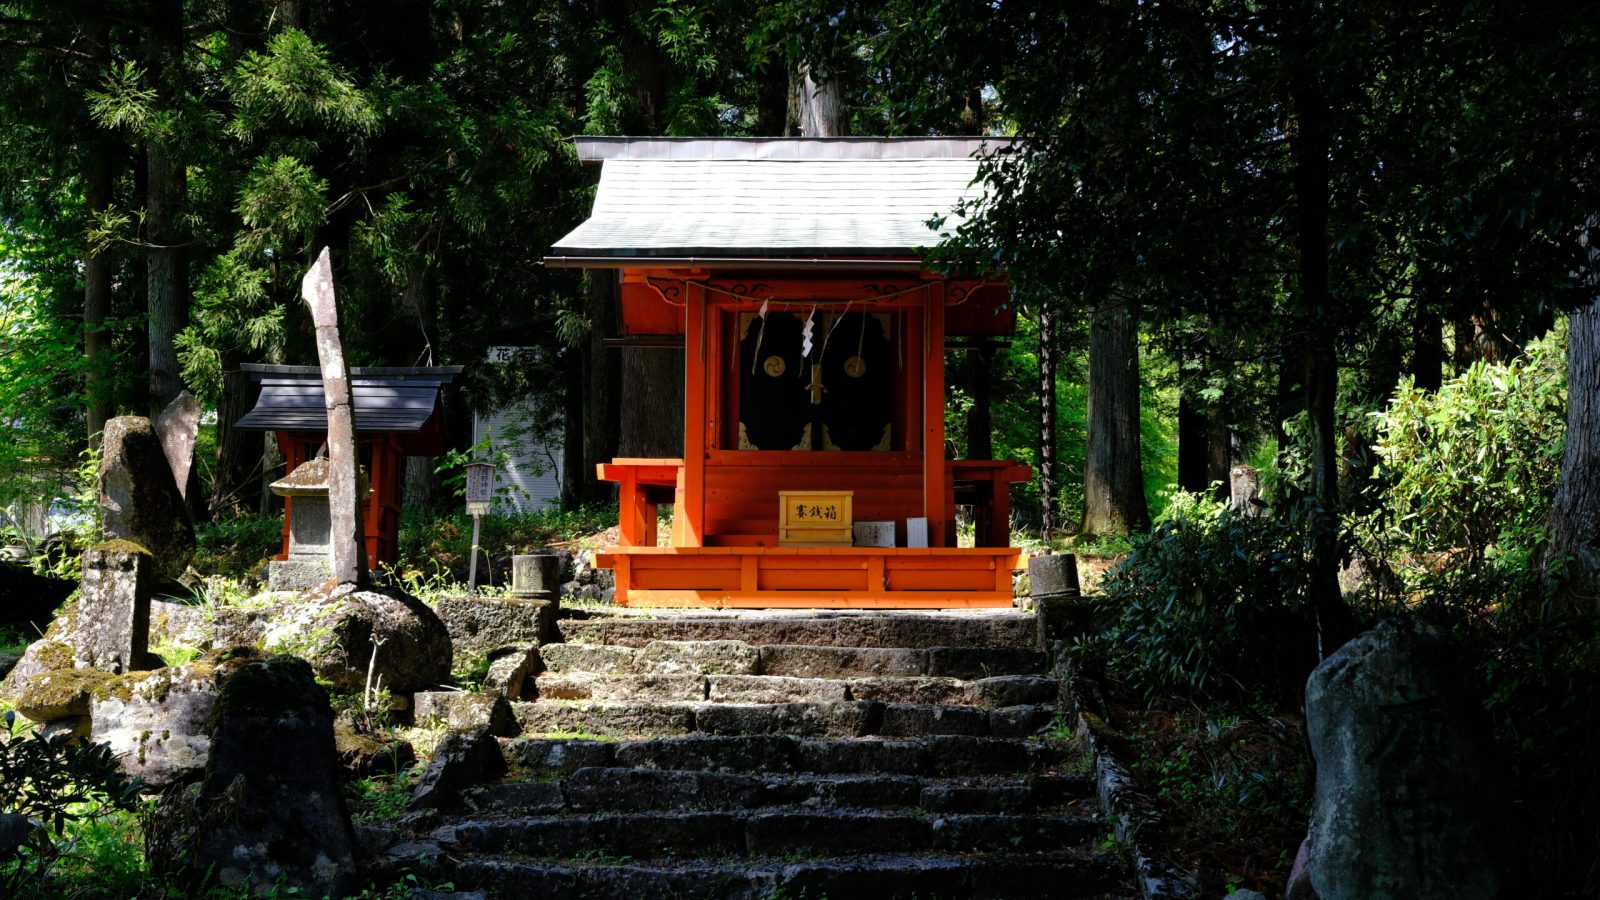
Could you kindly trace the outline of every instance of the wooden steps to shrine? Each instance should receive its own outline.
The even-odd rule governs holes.
[[[538,699],[513,703],[520,735],[499,739],[509,775],[462,791],[442,813],[414,814],[401,833],[387,832],[373,866],[411,869],[493,897],[804,897],[959,898],[1042,896],[1120,900],[1136,896],[1123,858],[1102,849],[1108,830],[1082,748],[1056,728],[1058,683],[1039,645],[1035,618],[1016,612],[622,612],[560,623],[565,642],[539,648],[544,669],[532,683]]]

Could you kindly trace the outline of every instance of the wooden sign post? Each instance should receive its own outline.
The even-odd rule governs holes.
[[[466,495],[467,511],[473,518],[473,529],[471,555],[469,566],[469,592],[475,591],[476,570],[480,545],[481,520],[483,515],[489,511],[492,503],[495,464],[486,462],[467,463]]]
[[[342,350],[329,252],[325,246],[301,282],[302,296],[311,309],[323,382],[327,419],[328,475],[332,577],[336,583],[365,587],[367,576],[358,483],[358,461],[351,386]]]

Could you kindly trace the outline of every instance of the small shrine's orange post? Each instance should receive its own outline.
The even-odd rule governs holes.
[[[943,281],[935,281],[926,287],[929,297],[925,305],[923,337],[924,359],[922,374],[925,395],[921,404],[923,423],[923,446],[924,514],[928,521],[929,545],[935,547],[947,545],[947,531],[953,531],[953,516],[946,528],[944,434],[944,348],[945,294]],[[952,534],[948,543],[954,543]]]
[[[706,304],[704,286],[690,281],[686,295],[684,470],[683,475],[684,492],[681,511],[675,509],[675,515],[681,515],[684,523],[682,535],[683,546],[703,547],[705,534],[705,497],[707,418]]]

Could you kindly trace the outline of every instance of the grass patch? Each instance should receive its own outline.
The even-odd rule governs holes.
[[[409,811],[409,805],[413,788],[425,769],[425,765],[420,763],[391,775],[377,775],[355,781],[350,784],[353,805],[352,820],[357,823],[387,822],[396,820]]]
[[[556,731],[527,735],[525,737],[553,740],[581,740],[605,742],[619,742],[619,738],[615,736],[595,734],[580,730],[575,731]]]
[[[512,515],[491,515],[483,518],[479,545],[491,556],[523,553],[583,538],[616,525],[618,513],[616,506],[587,506],[574,510],[544,509]],[[441,512],[430,510],[408,509],[402,513],[398,546],[401,571],[450,572],[467,569],[471,549],[472,519],[462,511]]]
[[[176,642],[163,641],[150,647],[149,652],[160,658],[166,666],[180,666],[188,664],[200,656],[202,652],[199,648]]]
[[[283,524],[281,516],[236,515],[218,517],[196,528],[196,550],[192,565],[202,576],[235,576],[254,569],[281,550]]]

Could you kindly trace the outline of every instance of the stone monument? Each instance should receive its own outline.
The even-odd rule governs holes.
[[[314,322],[318,356],[323,376],[324,402],[327,419],[327,452],[328,518],[330,529],[330,562],[333,580],[362,589],[367,585],[367,565],[360,496],[352,388],[342,349],[329,249],[325,246],[302,280],[302,297],[310,307]]]
[[[332,578],[332,527],[329,494],[328,459],[320,457],[302,464],[286,477],[268,486],[273,492],[292,501],[288,512],[290,540],[287,560],[272,560],[268,570],[268,590],[303,590],[318,586]],[[366,480],[364,470],[358,479],[358,497],[366,496]]]
[[[74,660],[78,667],[94,668],[118,674],[149,668],[147,658],[150,606],[154,576],[152,559],[143,549],[126,541],[112,540],[86,551],[83,560],[83,578],[75,621]]]

